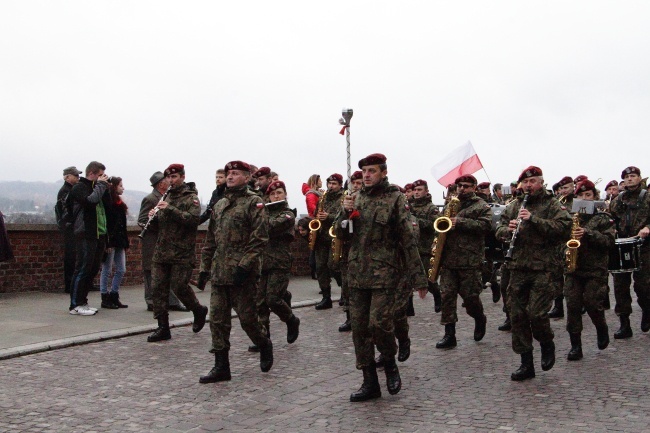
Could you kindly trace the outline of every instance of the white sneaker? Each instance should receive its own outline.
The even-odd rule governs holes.
[[[97,308],[91,307],[87,304],[84,304],[83,307],[87,309],[92,311],[97,312],[98,310]]]
[[[77,307],[69,311],[69,314],[74,315],[90,316],[96,314],[96,311],[92,311],[83,306],[77,306]]]

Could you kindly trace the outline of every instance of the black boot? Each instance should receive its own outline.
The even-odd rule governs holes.
[[[385,359],[383,355],[383,354],[380,353],[375,360],[375,365],[377,369],[383,369],[385,364]]]
[[[646,332],[650,331],[650,309],[644,309],[642,313],[641,324],[641,328],[642,332]]]
[[[437,284],[436,282],[434,289],[430,290],[433,296],[434,300],[434,311],[438,314],[441,310],[441,295]]]
[[[456,347],[457,343],[455,335],[455,323],[450,324],[445,324],[445,333],[442,339],[436,344],[436,348],[443,349]]]
[[[295,315],[291,315],[293,316],[286,322],[287,328],[287,342],[290,344],[294,343],[297,339],[299,335],[299,330],[300,320]]]
[[[563,301],[564,297],[560,295],[560,297],[555,298],[553,307],[549,313],[549,318],[563,318],[564,316],[564,310]]]
[[[477,318],[475,319],[474,338],[475,341],[481,341],[483,338],[486,332],[486,327],[487,319],[485,315],[481,316],[483,317]]]
[[[498,330],[501,331],[511,331],[512,329],[511,321],[509,316],[507,313],[504,323],[498,327]]]
[[[385,357],[384,370],[386,377],[386,381],[387,387],[389,394],[394,395],[400,391],[401,387],[401,379],[396,362],[394,358],[389,359]]]
[[[521,354],[521,365],[516,371],[511,374],[511,380],[516,381],[521,381],[535,377],[535,372],[533,360],[533,355],[532,351]]]
[[[567,360],[572,361],[579,360],[583,358],[581,338],[581,333],[570,333],[571,349],[567,356]]]
[[[223,381],[227,381],[231,380],[231,375],[229,361],[228,356],[228,352],[226,349],[215,352],[215,365],[206,376],[200,376],[199,382],[203,384],[208,383],[213,383]]]
[[[350,402],[359,402],[374,399],[381,397],[381,390],[379,385],[376,367],[374,366],[363,368],[363,382],[359,390],[350,395]]]
[[[284,294],[282,298],[286,304],[290,307],[291,307],[292,294],[291,292],[287,290]]]
[[[268,339],[268,344],[264,345],[265,346],[260,346],[260,367],[262,372],[269,372],[273,364],[273,348],[272,343],[270,339]]]
[[[113,304],[117,306],[119,308],[128,308],[128,305],[126,304],[122,304],[120,301],[119,296],[119,292],[110,292],[109,294],[109,298],[111,299]]]
[[[413,301],[413,296],[411,295],[408,300],[408,302],[406,312],[407,317],[411,317],[415,316],[414,306]]]
[[[167,315],[162,315],[157,319],[158,323],[158,327],[147,339],[148,342],[156,342],[171,339],[171,333],[170,333],[168,317]]]
[[[555,345],[552,340],[544,343],[540,343],[541,353],[541,366],[543,371],[547,371],[551,369],[554,365],[555,361]]]
[[[341,332],[347,332],[351,331],[351,322],[350,315],[349,311],[346,311],[346,320],[343,324],[339,326],[338,331]]]
[[[410,356],[410,344],[411,342],[409,338],[407,338],[403,340],[398,340],[398,358],[397,358],[399,362],[405,362]]]
[[[197,333],[202,330],[206,322],[206,318],[208,313],[208,307],[200,305],[193,313],[194,317],[192,328],[193,332]]]
[[[336,282],[339,287],[342,287],[342,280],[341,273],[337,272],[335,272],[334,271],[333,276]]]
[[[316,303],[315,309],[318,310],[331,309],[332,307],[332,301],[330,296],[323,296],[322,300],[317,304]]]
[[[501,298],[501,292],[499,283],[495,282],[491,284],[492,297],[493,303],[498,303]]]
[[[610,341],[608,331],[608,327],[605,323],[605,325],[600,325],[600,326],[596,328],[597,332],[597,343],[599,350],[604,350],[608,346]]]
[[[620,328],[614,334],[614,339],[621,339],[632,338],[633,334],[630,324],[629,315],[619,315],[620,323]]]
[[[112,309],[118,309],[119,307],[113,303],[111,297],[109,293],[102,293],[101,296],[101,308]]]

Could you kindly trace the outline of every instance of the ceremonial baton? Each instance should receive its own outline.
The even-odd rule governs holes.
[[[342,108],[342,115],[343,117],[339,119],[339,123],[344,126],[343,127],[340,132],[341,136],[345,133],[346,137],[347,149],[347,172],[348,194],[351,194],[352,190],[351,183],[351,163],[350,140],[350,122],[353,115],[353,109],[349,108]],[[352,220],[348,220],[349,233],[353,232]]]

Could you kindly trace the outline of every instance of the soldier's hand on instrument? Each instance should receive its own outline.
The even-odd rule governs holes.
[[[317,217],[319,220],[323,220],[327,219],[327,218],[329,214],[323,211],[321,211],[317,213]]]
[[[585,229],[581,227],[572,231],[572,238],[579,240],[583,237],[585,233]]]
[[[158,203],[157,207],[162,210],[168,207],[168,202],[162,201]]]
[[[451,217],[450,219],[452,224],[451,229],[454,229],[456,225],[457,221],[457,217]]]
[[[355,195],[349,195],[344,197],[343,206],[345,210],[349,212],[353,210],[354,209]]]
[[[529,211],[526,209],[521,209],[519,212],[518,217],[525,221],[527,221],[530,219],[531,215],[530,211]]]
[[[648,228],[647,226],[645,227],[639,231],[638,236],[644,239],[650,235],[650,228]]]
[[[516,230],[518,224],[517,220],[510,220],[508,226],[508,231],[513,232]]]
[[[426,288],[421,288],[417,289],[420,299],[425,299],[426,296],[428,292],[428,288],[424,287]]]

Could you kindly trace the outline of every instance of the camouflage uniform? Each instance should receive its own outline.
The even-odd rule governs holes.
[[[223,198],[214,205],[206,236],[206,242],[201,255],[202,269],[211,269],[210,327],[212,336],[212,352],[230,349],[231,309],[235,310],[239,318],[241,326],[253,343],[261,347],[270,345],[270,341],[258,319],[255,301],[256,285],[261,269],[261,257],[268,241],[267,218],[262,199],[245,185],[235,188],[226,188]],[[236,271],[246,271],[247,275],[242,285],[233,285]]]
[[[286,203],[267,207],[268,213],[268,230],[269,240],[263,253],[262,270],[257,299],[258,315],[260,321],[267,331],[269,330],[270,315],[271,311],[279,317],[281,321],[286,323],[293,315],[291,307],[283,299],[286,294],[288,286],[292,260],[290,247],[295,235],[295,216]]]
[[[625,315],[629,316],[632,311],[630,289],[632,277],[634,278],[634,290],[637,296],[638,305],[645,311],[650,311],[650,243],[647,238],[641,248],[641,261],[642,265],[640,270],[632,273],[619,273],[613,274],[616,304],[615,309],[616,314],[620,316]],[[610,203],[610,212],[616,224],[618,237],[623,238],[636,236],[642,228],[650,226],[650,193],[645,192],[641,200],[640,195],[643,190],[639,187],[636,191],[624,191]]]
[[[418,199],[412,198],[410,204],[412,213],[416,218],[419,231],[418,249],[419,255],[425,271],[427,274],[431,266],[430,262],[431,258],[431,251],[436,232],[433,227],[433,223],[439,213],[438,208],[433,204],[431,194],[425,196]],[[428,282],[429,292],[433,293],[440,290],[437,283]]]
[[[582,332],[582,310],[584,306],[592,321],[597,328],[606,325],[604,313],[604,300],[607,295],[608,277],[608,250],[614,245],[615,230],[613,222],[607,213],[598,213],[594,215],[579,214],[579,226],[585,229],[585,233],[580,240],[580,246],[577,251],[577,262],[576,271],[572,273],[567,273],[564,288],[564,294],[567,304],[567,323],[566,328],[568,332],[578,334]]]
[[[448,232],[441,259],[440,286],[442,298],[442,306],[441,325],[457,323],[457,299],[459,294],[463,300],[463,303],[469,316],[478,319],[483,317],[483,307],[479,296],[482,290],[481,269],[484,257],[485,241],[485,236],[491,229],[491,223],[492,215],[490,206],[475,193],[466,198],[460,198],[460,204],[455,227]]]
[[[564,286],[564,276],[565,254],[566,248],[565,243],[561,243],[559,246],[555,255],[556,264],[552,269],[552,279],[554,288],[553,297],[559,304],[557,308],[561,308],[561,303],[563,298]],[[559,201],[570,213],[573,204],[574,194],[568,194],[568,195],[560,198]]]
[[[333,275],[338,282],[340,278],[339,264],[333,262],[332,255],[332,238],[329,234],[329,230],[337,214],[341,208],[343,193],[343,189],[335,193],[328,191],[324,197],[322,207],[323,211],[329,214],[327,218],[321,222],[321,227],[318,233],[315,247],[316,271],[320,289],[322,290],[324,298],[331,298],[331,278]]]
[[[350,242],[348,262],[348,275],[350,290],[350,309],[356,357],[356,368],[362,369],[374,366],[374,344],[386,359],[394,359],[397,349],[394,332],[393,308],[400,277],[399,260],[400,248],[403,250],[412,288],[426,288],[426,277],[417,253],[417,243],[411,227],[406,199],[397,186],[391,185],[385,179],[371,188],[365,187],[356,195],[355,206],[360,216],[354,219],[354,233],[350,235],[347,229],[341,228],[340,222],[348,218],[344,212],[339,213],[336,222],[336,235]]]
[[[554,335],[550,325],[548,312],[553,296],[554,287],[550,284],[552,273],[557,264],[556,258],[559,245],[570,237],[571,218],[565,208],[551,194],[542,189],[530,195],[526,208],[531,212],[531,218],[527,221],[522,221],[514,249],[512,261],[508,265],[511,272],[508,291],[510,312],[512,325],[512,345],[514,353],[521,354],[532,352],[532,337],[542,344],[552,342]],[[524,197],[519,197],[508,205],[502,214],[497,230],[497,238],[505,241],[511,239],[512,233],[508,231],[509,221],[517,218]]]
[[[154,318],[167,316],[169,307],[169,294],[171,289],[184,305],[192,311],[196,311],[200,306],[195,294],[188,284],[195,264],[195,249],[197,229],[201,209],[198,198],[198,193],[193,182],[188,182],[176,188],[171,189],[166,200],[169,205],[164,209],[159,210],[157,216],[159,230],[152,262],[152,275]]]
[[[394,308],[394,320],[395,336],[398,341],[402,342],[409,339],[409,328],[407,316],[407,311],[410,300],[413,295],[413,288],[408,272],[409,268],[406,262],[406,256],[403,250],[400,250],[400,277],[396,293]],[[419,230],[417,221],[414,215],[410,215],[410,224],[417,242],[419,239]]]

